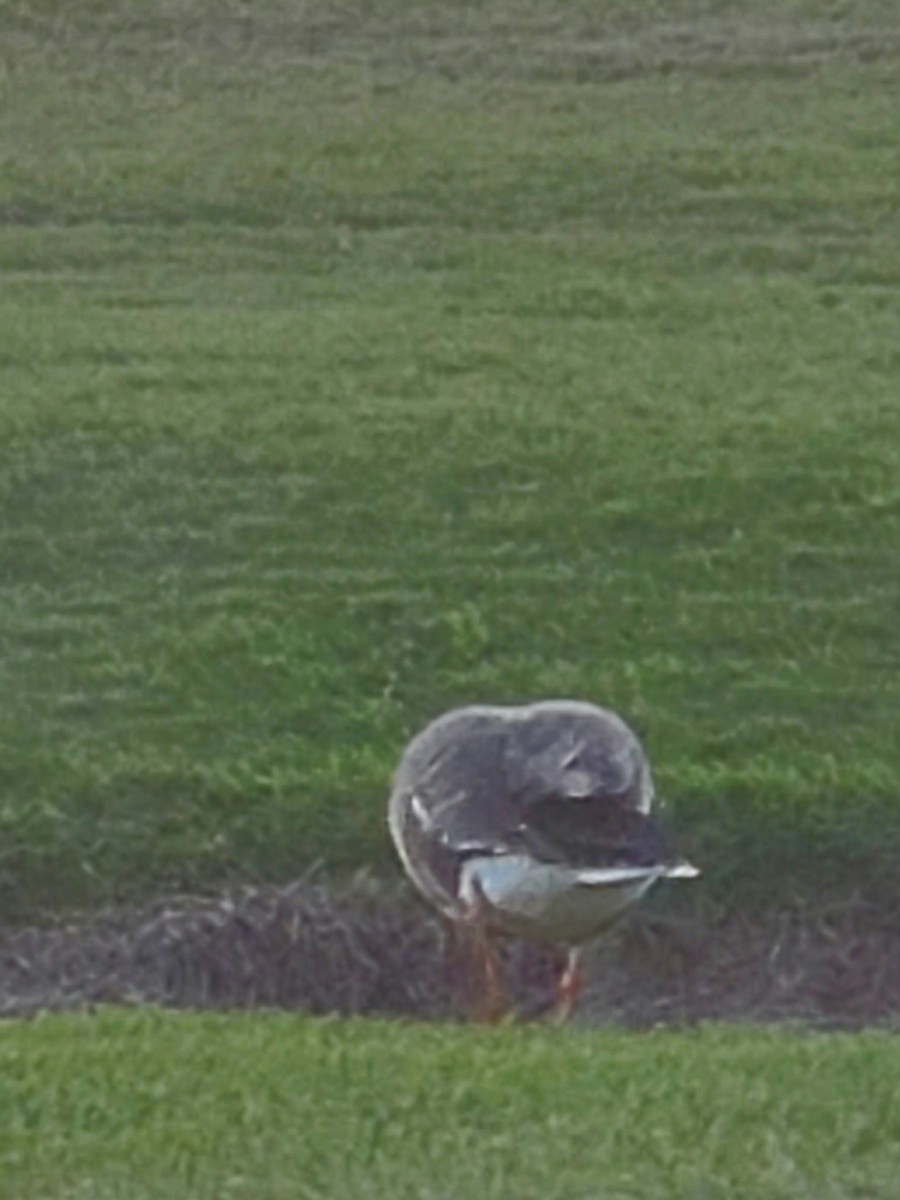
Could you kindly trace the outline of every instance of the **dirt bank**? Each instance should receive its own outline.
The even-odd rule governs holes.
[[[133,911],[97,916],[81,924],[13,930],[0,934],[0,1014],[14,1016],[107,1003],[226,1009],[262,1006],[318,1013],[385,1014],[428,1019],[460,1019],[466,1012],[465,976],[452,935],[403,891],[366,880],[340,889],[308,879],[287,888],[250,889],[213,899],[171,898]],[[637,912],[595,948],[590,986],[577,1019],[590,1024],[685,1025],[701,1020],[798,1021],[827,1029],[896,1024],[900,1013],[900,921],[897,914],[851,899],[831,908],[801,903],[764,915],[743,916],[719,911]],[[536,1016],[548,1002],[554,964],[552,953],[516,944],[506,950],[510,983],[525,1013]]]

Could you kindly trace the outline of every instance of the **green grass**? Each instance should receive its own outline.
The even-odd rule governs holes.
[[[837,1036],[702,1028],[691,1034],[482,1029],[361,1022],[305,1021],[283,1016],[238,1018],[105,1012],[94,1016],[55,1018],[0,1028],[0,1097],[4,1102],[0,1155],[6,1200],[146,1200],[161,1197],[333,1200],[351,1195],[372,1200],[451,1200],[478,1195],[486,1200],[802,1200],[889,1199],[896,1195],[896,1147],[900,1129],[900,1048],[888,1035]]]
[[[577,695],[615,706],[643,733],[661,786],[713,889],[767,895],[774,876],[793,887],[888,873],[900,843],[897,615],[900,223],[896,197],[897,17],[891,4],[747,6],[695,1],[604,9],[568,3],[314,5],[64,4],[49,1],[0,9],[0,329],[0,689],[0,911],[10,916],[232,878],[287,879],[318,859],[337,869],[390,862],[382,815],[389,776],[407,736],[453,703]]]

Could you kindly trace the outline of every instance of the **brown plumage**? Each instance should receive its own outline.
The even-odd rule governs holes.
[[[557,995],[557,1016],[568,1016],[581,984],[580,946],[595,936],[659,878],[695,875],[693,867],[675,860],[667,832],[651,811],[655,794],[649,765],[636,735],[611,711],[576,701],[552,701],[516,708],[477,706],[451,711],[427,726],[408,746],[397,770],[389,806],[389,826],[406,871],[421,893],[450,919],[469,929],[478,947],[486,994],[485,1015],[491,1015],[505,1003],[493,938],[513,934],[566,947],[569,954]]]

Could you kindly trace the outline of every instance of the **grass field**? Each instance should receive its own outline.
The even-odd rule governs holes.
[[[900,844],[897,615],[900,250],[895,150],[900,26],[893,4],[737,4],[696,0],[642,6],[513,1],[490,5],[384,0],[383,4],[40,2],[0,6],[0,490],[5,518],[0,533],[0,909],[8,918],[231,879],[286,880],[318,860],[335,869],[390,865],[382,802],[403,741],[430,716],[455,703],[577,694],[616,707],[641,730],[684,837],[717,893],[770,896],[772,886],[849,888],[890,874]]]
[[[892,1200],[896,1195],[896,1149],[900,1128],[900,1051],[895,1037],[873,1034],[851,1037],[704,1028],[690,1035],[480,1030],[366,1022],[317,1022],[270,1016],[240,1019],[211,1016],[106,1013],[96,1017],[60,1018],[0,1028],[0,1094],[10,1115],[0,1129],[0,1161],[8,1200],[149,1200],[163,1197],[331,1200],[350,1195],[372,1200],[650,1200],[846,1200]]]
[[[285,882],[320,861],[333,872],[392,869],[382,815],[390,774],[407,736],[451,704],[575,694],[617,707],[642,733],[688,849],[705,869],[699,902],[730,907],[741,935],[747,907],[800,891],[811,906],[861,893],[898,903],[898,545],[900,541],[900,228],[896,149],[900,15],[888,0],[657,0],[471,0],[159,0],[0,0],[0,927],[45,914],[238,881]],[[0,1024],[0,1195],[8,1200],[892,1200],[896,1195],[900,1062],[895,1037],[703,1026],[679,1033],[442,1024],[104,1010]],[[868,957],[807,955],[810,987],[856,996],[846,979],[866,972],[890,1020],[877,937],[892,908],[863,908],[844,951],[875,927]],[[766,966],[789,982],[807,935],[789,911],[776,931]],[[819,941],[844,927],[825,916]]]

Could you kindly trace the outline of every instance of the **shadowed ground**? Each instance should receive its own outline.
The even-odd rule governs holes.
[[[249,889],[215,899],[180,898],[77,925],[15,931],[0,941],[0,1013],[10,1016],[103,1003],[222,1009],[265,1007],[320,1013],[383,1014],[429,1019],[459,1019],[466,1014],[465,985],[452,935],[399,889],[386,890],[366,879],[340,891],[309,879],[286,888]],[[589,1024],[680,1025],[717,1018],[762,1022],[792,1020],[828,1028],[856,1028],[871,1024],[895,1025],[900,1007],[900,925],[896,914],[855,901],[831,908],[802,905],[750,919],[695,907],[675,915],[638,911],[597,948],[580,1020]],[[513,943],[506,949],[509,978],[524,1013],[537,1015],[551,999],[552,953]]]

